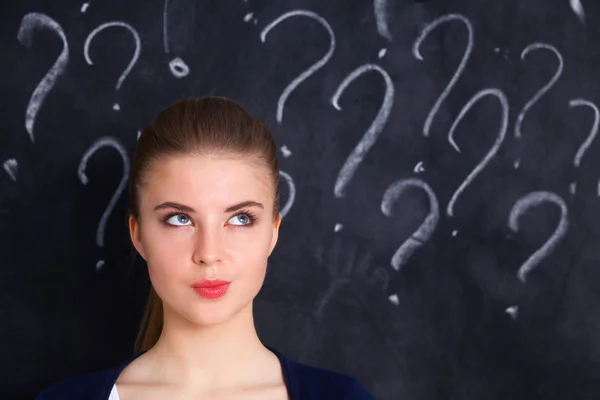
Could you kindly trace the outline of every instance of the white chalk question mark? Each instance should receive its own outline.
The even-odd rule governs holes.
[[[3,167],[5,171],[13,181],[17,181],[18,163],[17,159],[12,158],[4,161],[3,166]]]
[[[374,0],[373,5],[377,28],[378,34],[383,37],[390,41],[392,40],[392,36],[389,30],[387,20],[388,18],[387,13],[388,7],[387,0]]]
[[[333,54],[335,49],[335,35],[329,23],[321,16],[311,11],[303,10],[295,10],[284,13],[266,26],[260,33],[260,40],[264,43],[268,34],[273,28],[286,19],[295,16],[302,16],[314,19],[320,23],[328,32],[330,39],[329,49],[324,56],[299,75],[291,82],[287,86],[279,97],[277,107],[277,113],[276,117],[279,124],[282,122],[284,106],[288,98],[297,86],[320,69],[329,61]]]
[[[354,149],[349,155],[339,172],[336,181],[334,189],[334,194],[337,199],[345,196],[345,187],[347,186],[366,154],[375,143],[385,126],[391,112],[394,101],[394,84],[388,73],[380,66],[373,64],[366,64],[357,68],[348,75],[337,88],[331,99],[331,104],[338,110],[342,110],[338,103],[340,97],[351,83],[360,76],[365,73],[371,71],[376,71],[383,77],[385,85],[385,92],[383,100],[378,112],[365,133]]]
[[[291,208],[294,203],[296,194],[296,189],[293,180],[289,174],[285,172],[280,170],[279,173],[280,175],[286,182],[288,184],[289,192],[288,198],[285,205],[281,209],[280,214],[282,219],[288,214]]]
[[[519,221],[520,217],[532,208],[544,203],[549,203],[557,205],[560,209],[561,214],[559,222],[554,232],[547,241],[522,264],[517,273],[517,277],[521,282],[525,283],[527,279],[527,275],[533,270],[547,257],[551,254],[554,249],[567,233],[569,224],[568,209],[563,199],[554,193],[546,191],[536,191],[528,194],[516,201],[511,210],[508,223],[510,228],[515,232],[519,232]],[[506,312],[516,319],[518,314],[518,306],[512,306],[507,308]]]
[[[569,0],[570,5],[572,9],[582,23],[585,23],[585,12],[582,5],[580,0]]]
[[[169,62],[169,66],[170,70],[174,77],[179,78],[183,78],[189,74],[190,70],[187,64],[179,57],[175,57]],[[169,45],[168,30],[168,12],[169,4],[170,0],[164,0],[163,17],[163,38],[164,50],[166,54],[170,53]]]
[[[522,135],[522,125],[526,114],[533,105],[537,103],[546,92],[552,88],[561,76],[563,69],[563,59],[560,53],[555,47],[549,44],[536,42],[529,45],[521,52],[521,59],[524,60],[527,55],[532,51],[541,49],[550,51],[555,54],[559,62],[556,72],[548,83],[538,90],[535,94],[524,106],[522,110],[519,114],[515,126],[515,137],[519,139]]]
[[[450,81],[438,98],[428,115],[423,128],[423,134],[425,137],[429,136],[432,123],[442,104],[448,96],[463,72],[470,57],[474,42],[474,37],[472,25],[468,19],[462,15],[458,14],[447,14],[435,20],[426,26],[413,44],[412,53],[417,60],[424,61],[420,51],[420,47],[425,38],[435,29],[441,25],[453,21],[460,21],[467,27],[468,33],[468,38],[467,45],[460,63]]]
[[[47,95],[55,84],[58,78],[66,69],[69,59],[69,49],[67,39],[61,26],[54,20],[45,14],[37,13],[29,13],[24,16],[21,22],[17,36],[18,39],[24,46],[31,47],[32,42],[33,32],[36,28],[45,28],[53,31],[61,38],[63,45],[61,53],[51,68],[39,83],[33,93],[28,104],[25,117],[25,126],[30,138],[34,143],[34,137],[33,132],[36,116]]]
[[[103,213],[98,225],[96,236],[96,242],[99,247],[104,247],[104,231],[111,213],[122,193],[125,190],[129,175],[130,163],[125,147],[115,138],[111,137],[101,137],[94,142],[83,155],[78,168],[78,176],[83,185],[88,185],[88,178],[85,172],[89,160],[101,147],[112,147],[118,151],[123,161],[123,174],[120,182]],[[103,266],[104,260],[99,260],[96,265],[97,270]]]
[[[401,195],[410,188],[417,188],[426,192],[429,199],[429,205],[430,209],[428,214],[417,230],[413,232],[409,238],[396,250],[391,260],[391,266],[397,271],[406,264],[414,252],[428,241],[436,229],[440,214],[439,209],[439,204],[436,195],[428,184],[422,180],[417,178],[410,178],[397,181],[391,184],[384,193],[381,205],[381,210],[383,214],[389,217],[393,216],[393,206]]]
[[[91,6],[92,0],[90,0],[88,1],[83,3],[80,9],[81,14],[82,13],[86,13],[90,6]]]
[[[135,42],[135,50],[131,60],[126,68],[118,79],[115,89],[117,92],[134,66],[138,59],[141,51],[141,43],[139,35],[133,27],[125,22],[117,21],[112,21],[100,25],[89,34],[84,43],[84,56],[86,61],[89,65],[93,65],[93,63],[89,56],[89,47],[93,39],[97,34],[105,29],[112,27],[118,27],[127,29],[133,35]],[[121,110],[117,101],[112,107],[116,111]]]
[[[488,152],[482,160],[472,171],[453,194],[447,206],[447,216],[454,216],[454,207],[460,195],[483,170],[498,151],[504,140],[508,128],[509,114],[509,108],[508,101],[505,94],[501,90],[494,88],[490,88],[482,90],[470,99],[460,112],[453,124],[449,132],[448,139],[450,143],[458,153],[460,149],[456,144],[453,137],[456,128],[463,118],[473,105],[486,96],[492,96],[497,98],[502,108],[502,117],[499,131],[496,139]]]
[[[590,101],[583,99],[574,99],[569,102],[569,105],[571,108],[581,106],[586,106],[591,108],[594,112],[594,120],[592,128],[589,135],[586,139],[581,145],[578,150],[573,161],[575,167],[579,168],[582,159],[585,153],[588,149],[598,133],[598,129],[600,120],[600,115],[598,107]],[[572,183],[570,186],[570,190],[573,195],[576,190],[576,184]],[[600,181],[598,187],[598,194],[600,197]]]

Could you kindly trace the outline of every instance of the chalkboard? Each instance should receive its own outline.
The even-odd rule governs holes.
[[[598,140],[600,77],[600,5],[590,0],[465,0],[283,1],[245,0],[59,1],[24,0],[2,4],[1,37],[0,231],[1,398],[31,398],[42,387],[58,380],[117,364],[130,355],[149,285],[145,267],[132,251],[125,224],[127,172],[139,131],[162,108],[185,97],[215,95],[233,98],[273,127],[281,169],[283,224],[263,289],[255,302],[257,325],[262,340],[298,361],[351,374],[380,399],[596,399],[600,397],[600,169]]]

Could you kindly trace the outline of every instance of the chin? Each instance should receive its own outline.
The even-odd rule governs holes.
[[[227,312],[204,312],[200,311],[191,316],[190,321],[199,326],[207,327],[220,325],[225,323],[229,321],[235,317],[237,313]]]
[[[245,312],[245,310],[252,304],[244,302],[244,305],[240,307],[240,303],[236,302],[223,301],[222,303],[197,304],[190,311],[189,307],[186,311],[186,316],[190,321],[199,326],[216,326],[230,321]]]

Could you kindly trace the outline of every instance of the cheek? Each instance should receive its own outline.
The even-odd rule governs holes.
[[[229,259],[232,270],[232,274],[233,278],[236,282],[235,301],[242,301],[244,304],[253,300],[260,290],[263,285],[265,278],[267,266],[267,262],[270,240],[267,240],[264,232],[254,232],[251,239],[239,241],[237,246],[232,246]]]
[[[155,287],[159,286],[168,282],[182,273],[182,269],[190,264],[191,256],[193,249],[193,241],[191,231],[185,232],[182,230],[175,232],[171,232],[171,229],[158,225],[148,226],[146,230],[142,232],[142,243],[145,249],[149,274]]]
[[[269,252],[272,236],[270,231],[264,227],[258,227],[254,228],[233,228],[241,231],[239,232],[234,232],[228,236],[225,253],[226,255],[225,261],[230,261],[243,273],[258,273],[266,268],[266,262]]]

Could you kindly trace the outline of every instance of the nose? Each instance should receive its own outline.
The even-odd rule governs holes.
[[[223,250],[222,243],[222,239],[217,229],[210,229],[205,228],[203,229],[198,229],[194,247],[193,262],[199,265],[211,266],[222,261],[222,256]]]

